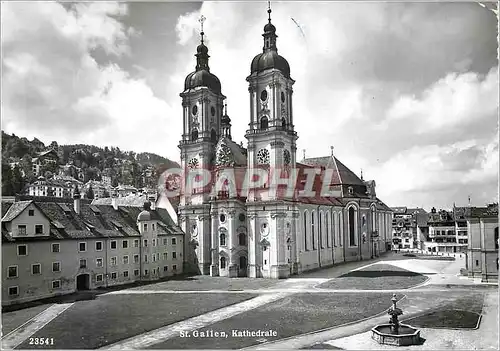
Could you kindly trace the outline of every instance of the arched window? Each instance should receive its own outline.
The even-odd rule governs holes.
[[[330,236],[329,218],[329,214],[328,211],[325,215],[325,220],[326,242],[326,246],[328,247],[332,246],[330,244],[330,240],[329,236]]]
[[[311,212],[311,231],[312,245],[312,249],[314,250],[316,249],[315,236],[315,231],[314,224],[315,226],[314,219],[315,219],[314,212]]]
[[[318,229],[319,239],[319,245],[322,250],[324,248],[323,237],[323,214],[321,211],[319,214],[318,227],[320,228]]]
[[[337,245],[336,234],[337,236],[337,230],[335,218],[336,214],[335,212],[332,212],[331,219],[332,236],[333,246],[336,247]]]
[[[338,214],[338,220],[339,238],[339,243],[342,248],[344,245],[343,225],[344,224],[342,211],[341,213],[340,211]]]
[[[198,138],[198,131],[195,129],[194,129],[191,134],[191,141],[196,141]]]
[[[494,231],[495,247],[495,249],[499,250],[499,229],[497,226]]]
[[[220,246],[225,246],[226,244],[226,237],[225,233],[221,233],[220,236]]]
[[[226,259],[225,257],[221,257],[220,260],[220,267],[221,269],[225,269],[226,267]]]
[[[213,142],[217,142],[217,134],[215,130],[213,128],[211,131],[211,141]]]
[[[355,220],[355,211],[354,207],[351,206],[348,210],[348,218],[349,238],[349,245],[352,246],[356,246],[356,239],[355,234],[356,230],[355,225],[356,227]]]
[[[240,233],[238,236],[239,244],[241,246],[245,246],[246,244],[246,235],[244,233]]]
[[[267,130],[268,128],[268,118],[265,116],[261,118],[260,123],[260,129],[263,130]]]
[[[304,246],[304,250],[307,251],[308,251],[307,238],[307,212],[305,211],[303,215],[303,232]]]
[[[371,227],[372,232],[376,231],[377,230],[376,225],[376,211],[375,207],[372,207],[371,210],[371,217],[372,229]]]

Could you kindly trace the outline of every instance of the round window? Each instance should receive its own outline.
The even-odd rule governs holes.
[[[194,105],[192,108],[192,113],[193,115],[197,115],[198,109],[197,105]]]
[[[245,216],[242,212],[239,216],[239,220],[242,222],[246,221],[245,220]]]
[[[268,94],[266,90],[263,90],[261,93],[260,97],[262,101],[266,101],[268,97]]]
[[[211,110],[211,115],[214,116],[215,116],[216,111],[214,107],[212,105]]]
[[[223,223],[226,221],[226,217],[225,214],[220,214],[220,222]]]
[[[285,101],[285,93],[283,92],[281,92],[281,102],[284,103]]]

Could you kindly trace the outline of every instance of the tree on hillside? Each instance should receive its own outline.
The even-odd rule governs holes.
[[[40,170],[41,174],[45,176],[46,173],[49,172],[53,175],[58,174],[59,170],[59,167],[57,163],[48,162],[42,166]]]
[[[30,155],[26,154],[27,155],[24,155],[20,161],[19,166],[24,173],[25,180],[28,182],[32,182],[33,181],[35,177],[33,171],[32,157]]]
[[[23,189],[25,184],[22,174],[19,167],[15,166],[12,171],[12,187],[14,194],[20,193]]]
[[[90,185],[86,193],[86,195],[85,193],[87,199],[94,199],[94,194],[93,190],[91,186]]]
[[[14,195],[13,182],[13,177],[12,170],[9,164],[4,162],[2,162],[2,195],[5,196],[10,196]]]

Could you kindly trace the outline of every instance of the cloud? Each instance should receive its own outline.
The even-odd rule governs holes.
[[[314,7],[302,2],[273,3],[272,22],[277,28],[279,53],[288,60],[295,83],[293,101],[295,129],[298,133],[298,150],[306,149],[307,157],[328,155],[332,144],[340,160],[358,174],[363,168],[365,177],[377,180],[379,195],[391,205],[449,203],[462,194],[456,189],[478,193],[477,202],[496,192],[495,158],[498,154],[497,131],[498,96],[497,53],[497,20],[490,11],[469,3],[316,3]],[[186,75],[194,70],[196,47],[199,43],[199,15],[205,15],[205,38],[209,50],[211,72],[218,76],[228,100],[228,111],[232,121],[232,136],[238,142],[243,141],[249,120],[247,78],[252,58],[263,50],[262,32],[267,20],[267,3],[221,2],[204,2],[196,12],[184,4],[118,4],[114,3],[67,5],[52,3],[7,3],[2,6],[3,44],[3,128],[27,136],[45,136],[49,140],[115,145],[127,150],[155,152],[179,160],[177,145],[182,133],[181,93]],[[300,25],[304,35],[291,18]]]
[[[421,98],[405,95],[401,96],[388,110],[386,123],[391,120],[401,120],[414,126],[418,134],[436,131],[441,131],[452,128],[454,132],[457,126],[464,131],[468,125],[491,121],[498,112],[498,69],[493,67],[485,77],[473,72],[460,74],[452,73],[439,80],[421,94]]]
[[[81,3],[67,7],[57,3],[6,3],[2,7],[5,11],[2,15],[3,27],[8,29],[2,37],[3,53],[3,109],[4,113],[3,128],[18,134],[50,140],[56,139],[61,143],[87,143],[116,146],[128,150],[155,152],[175,158],[176,150],[168,152],[163,140],[174,138],[156,128],[158,123],[166,125],[173,112],[166,102],[156,97],[144,80],[131,78],[129,73],[113,62],[113,58],[131,54],[129,43],[130,36],[138,35],[138,31],[124,25],[119,19],[128,14],[127,5],[115,3]],[[92,55],[98,49],[109,57],[106,63],[100,65]]]

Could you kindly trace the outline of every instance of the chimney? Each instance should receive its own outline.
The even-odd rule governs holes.
[[[76,186],[74,191],[73,193],[74,205],[74,209],[75,213],[79,215],[80,214],[81,204],[81,197],[80,192],[78,188],[78,186]]]
[[[116,192],[113,192],[111,196],[111,203],[114,209],[114,210],[118,210],[117,197],[118,197]]]

